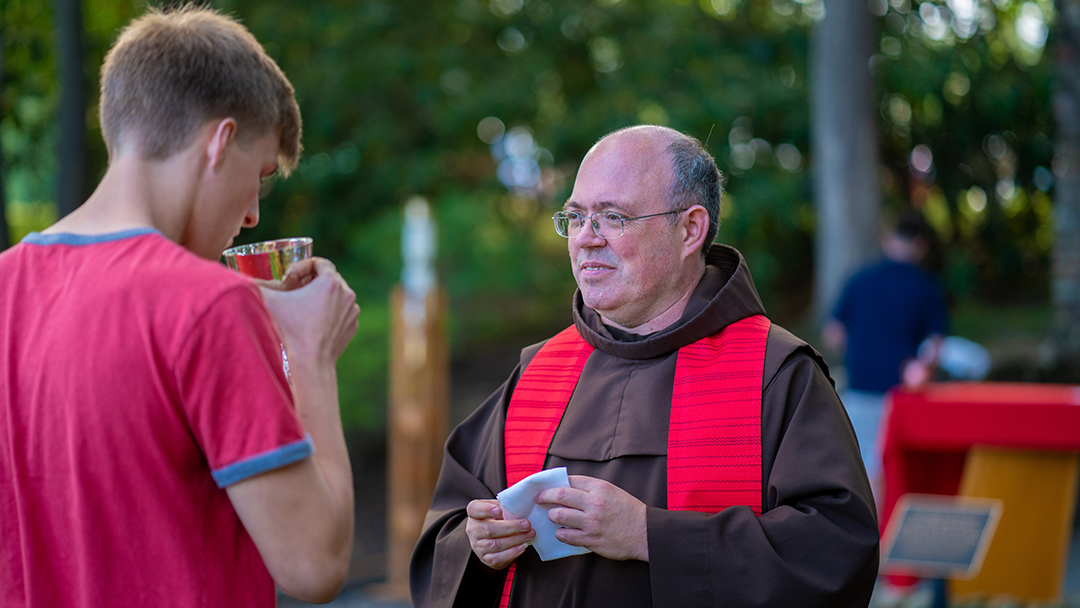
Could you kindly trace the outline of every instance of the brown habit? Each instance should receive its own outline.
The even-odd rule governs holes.
[[[878,566],[878,531],[873,500],[852,428],[831,383],[824,361],[813,349],[774,323],[767,340],[761,417],[763,514],[756,518],[748,507],[731,507],[718,514],[666,510],[666,450],[668,422],[677,348],[717,332],[738,319],[764,312],[743,257],[732,248],[715,244],[709,252],[707,269],[680,321],[650,336],[635,336],[609,328],[575,295],[574,319],[580,333],[594,348],[550,448],[544,468],[566,466],[570,475],[586,475],[610,481],[646,503],[650,562],[613,561],[591,553],[542,563],[531,548],[519,560],[510,606],[527,608],[760,606],[845,608],[868,606]],[[495,607],[505,574],[484,566],[472,552],[465,531],[465,507],[471,499],[491,499],[505,487],[503,428],[508,400],[521,372],[541,345],[524,348],[520,363],[506,383],[450,434],[432,506],[412,559],[410,578],[416,607]]]

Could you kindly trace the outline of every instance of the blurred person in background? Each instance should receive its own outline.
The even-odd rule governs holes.
[[[867,607],[877,571],[879,538],[872,495],[853,432],[821,357],[810,346],[766,318],[745,261],[735,248],[711,243],[717,233],[722,181],[714,161],[697,140],[665,127],[637,126],[601,138],[582,161],[571,196],[554,218],[556,232],[566,238],[577,289],[573,302],[574,325],[545,342],[525,348],[509,380],[450,434],[432,505],[410,567],[413,600],[417,607],[483,606],[552,607],[564,606],[675,607],[686,608],[712,606]],[[534,501],[546,507],[560,541],[592,552],[546,561],[527,548],[536,534],[529,521],[504,510],[494,496],[526,475],[556,467],[567,467],[571,486],[542,490]]]
[[[875,484],[880,483],[881,459],[879,440],[885,392],[900,383],[916,386],[932,380],[941,342],[947,331],[947,315],[943,293],[934,277],[920,266],[930,247],[928,228],[918,212],[911,211],[901,215],[895,225],[883,233],[881,240],[882,259],[858,272],[849,279],[829,319],[823,328],[823,338],[828,348],[844,354],[848,385],[840,396],[854,426],[867,473]]]
[[[260,180],[295,167],[300,150],[300,115],[290,82],[244,26],[211,10],[190,7],[164,12],[152,9],[123,30],[103,62],[99,119],[109,155],[109,168],[91,197],[73,213],[0,255],[0,573],[0,607],[275,607],[278,587],[297,598],[324,602],[336,595],[345,579],[352,545],[353,513],[352,477],[338,410],[335,362],[357,329],[356,297],[329,261],[315,258],[295,264],[283,283],[261,288],[220,264],[221,253],[242,229],[258,223]],[[288,349],[292,385],[283,372],[281,343]]]

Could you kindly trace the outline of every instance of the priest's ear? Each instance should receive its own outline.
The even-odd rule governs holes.
[[[691,255],[699,255],[702,248],[709,244],[704,243],[709,227],[710,219],[707,211],[702,205],[694,205],[682,213],[682,220],[679,224],[683,246],[683,254],[685,258]]]

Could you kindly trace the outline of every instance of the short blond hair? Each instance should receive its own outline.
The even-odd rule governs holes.
[[[301,119],[291,83],[250,32],[236,20],[210,9],[190,5],[170,10],[152,8],[125,28],[105,57],[101,72],[100,125],[110,159],[120,152],[121,145],[134,145],[141,158],[165,159],[188,146],[198,129],[210,120],[232,117],[237,121],[240,141],[252,141],[274,130],[281,136],[278,156],[281,170],[287,174],[297,163],[300,154]]]

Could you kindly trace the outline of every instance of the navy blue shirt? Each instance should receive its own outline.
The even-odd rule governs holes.
[[[884,392],[900,382],[900,366],[905,360],[915,356],[920,343],[931,334],[946,334],[947,322],[944,300],[940,287],[929,273],[912,264],[884,260],[855,274],[848,282],[832,315],[845,326],[847,337],[845,361],[851,389],[872,392]]]

